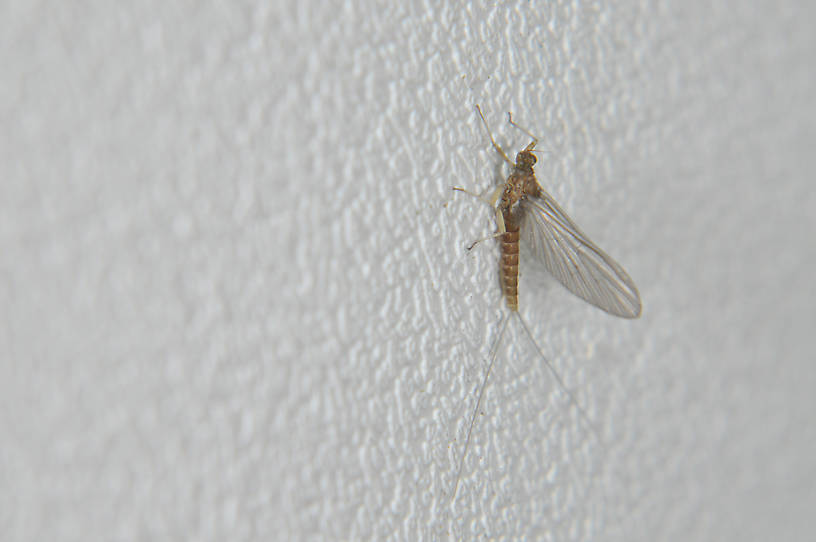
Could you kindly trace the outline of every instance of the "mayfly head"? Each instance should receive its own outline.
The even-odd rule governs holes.
[[[531,149],[526,149],[519,152],[516,157],[515,169],[529,173],[532,173],[533,167],[537,161]]]

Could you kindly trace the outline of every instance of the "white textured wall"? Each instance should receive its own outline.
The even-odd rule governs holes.
[[[497,537],[549,540],[809,540],[816,501],[815,287],[816,48],[811,2],[646,2],[434,2],[40,2],[17,0],[0,5],[0,530],[5,541],[41,540],[466,539]],[[614,319],[545,284],[521,290],[522,315],[604,437],[595,440],[514,323],[498,358],[454,503],[450,492],[487,352],[503,312],[496,277],[497,246],[487,243],[467,254],[463,246],[492,229],[488,208],[449,189],[456,184],[484,190],[502,169],[473,111],[480,102],[500,141],[513,151],[528,141],[504,122],[506,110],[547,140],[551,152],[536,169],[542,182],[596,241],[624,264],[641,289],[645,315],[635,322]]]

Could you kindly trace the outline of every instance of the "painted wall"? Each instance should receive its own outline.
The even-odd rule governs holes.
[[[804,2],[419,2],[34,2],[6,1],[0,11],[0,455],[0,526],[4,540],[338,540],[523,538],[545,540],[808,540],[816,497],[815,246],[816,216],[815,10]],[[497,245],[488,241],[468,253],[464,246],[493,230],[491,210],[450,187],[485,190],[507,174],[473,110],[480,103],[500,143],[513,152],[529,140],[504,122],[508,110],[550,150],[536,166],[540,181],[594,240],[625,266],[640,288],[645,310],[640,321],[617,320],[575,299],[522,264],[521,312],[541,347],[600,434],[595,437],[514,320],[499,349],[453,502],[451,494],[471,413],[504,310],[497,281]]]

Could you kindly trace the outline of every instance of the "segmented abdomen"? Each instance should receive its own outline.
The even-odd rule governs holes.
[[[503,293],[509,308],[513,311],[518,311],[518,276],[519,254],[519,227],[511,224],[507,220],[505,225],[507,232],[502,236],[501,245],[501,281]]]

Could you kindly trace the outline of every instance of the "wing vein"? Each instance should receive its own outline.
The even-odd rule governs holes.
[[[619,264],[600,249],[587,237],[549,195],[542,191],[539,197],[529,197],[523,201],[522,237],[529,248],[534,260],[538,261],[560,282],[575,295],[608,312],[622,317],[631,318],[639,316],[641,308],[639,294],[633,282]]]

